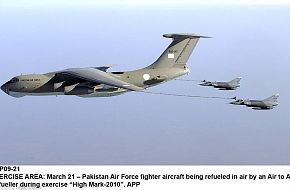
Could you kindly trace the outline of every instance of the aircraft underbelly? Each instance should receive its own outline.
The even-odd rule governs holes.
[[[27,92],[16,92],[10,91],[9,94],[10,95],[14,97],[18,97],[31,96],[52,96],[67,95],[63,92],[41,92],[37,93]],[[75,96],[84,97],[109,97],[123,94],[123,93],[127,92],[127,90],[121,89],[114,91],[100,91],[88,94],[81,95],[77,95]]]
[[[9,94],[10,95],[14,97],[18,97],[29,96],[44,96],[59,95],[64,95],[64,93],[62,92],[51,92],[37,93],[21,92],[16,92],[10,91]]]

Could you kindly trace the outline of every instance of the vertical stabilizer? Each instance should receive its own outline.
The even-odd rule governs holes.
[[[174,39],[173,40],[172,42],[157,60],[151,65],[147,68],[155,69],[153,68],[167,68],[177,66],[184,66],[186,65],[189,58],[199,39],[200,38],[209,38],[207,37],[194,34],[164,34],[163,37],[170,38]]]
[[[240,82],[242,78],[241,77],[237,77],[239,78],[236,78],[230,81],[229,83],[236,84],[240,84]]]
[[[272,95],[271,97],[265,99],[264,101],[268,101],[277,102],[278,100],[279,94],[274,94],[276,95]]]

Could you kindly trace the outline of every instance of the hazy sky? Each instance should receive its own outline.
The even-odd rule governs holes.
[[[5,164],[290,164],[290,129],[289,104],[290,40],[290,2],[285,0],[266,1],[194,0],[172,0],[168,1],[156,0],[138,1],[128,0],[122,1],[64,0],[58,1],[0,0],[0,84],[4,83],[15,75],[35,73],[43,73],[73,67],[101,66],[108,64],[115,64],[114,71],[132,70],[150,65],[160,55],[170,42],[170,39],[163,38],[161,34],[176,32],[190,32],[214,37],[200,40],[189,62],[191,73],[183,79],[231,80],[235,77],[242,77],[241,86],[237,91],[226,92],[199,86],[194,83],[174,81],[154,87],[151,91],[198,95],[263,99],[275,93],[280,94],[278,107],[270,111],[255,111],[244,107],[229,105],[227,100],[193,99],[177,97],[167,97],[133,92],[110,98],[97,98],[85,99],[73,96],[27,97],[17,99],[0,92],[0,163]]]

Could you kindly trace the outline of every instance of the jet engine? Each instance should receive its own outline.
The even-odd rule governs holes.
[[[64,89],[64,94],[67,95],[86,95],[94,93],[94,89],[90,87],[86,86],[74,85],[70,85],[72,86],[65,86]]]
[[[56,90],[60,88],[63,84],[65,82],[60,82],[58,83],[54,83],[54,90]]]

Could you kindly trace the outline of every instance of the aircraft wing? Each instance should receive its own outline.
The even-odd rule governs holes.
[[[252,107],[253,110],[270,110],[274,108],[275,107]]]
[[[202,86],[212,86],[212,82],[210,81],[203,80],[202,83],[199,84]]]
[[[60,74],[69,75],[69,76],[85,80],[92,82],[104,84],[111,86],[117,87],[130,90],[132,91],[136,91],[145,90],[142,88],[129,83],[125,82],[114,77],[105,72],[98,69],[92,68],[76,68],[74,69],[67,69],[59,72]]]

